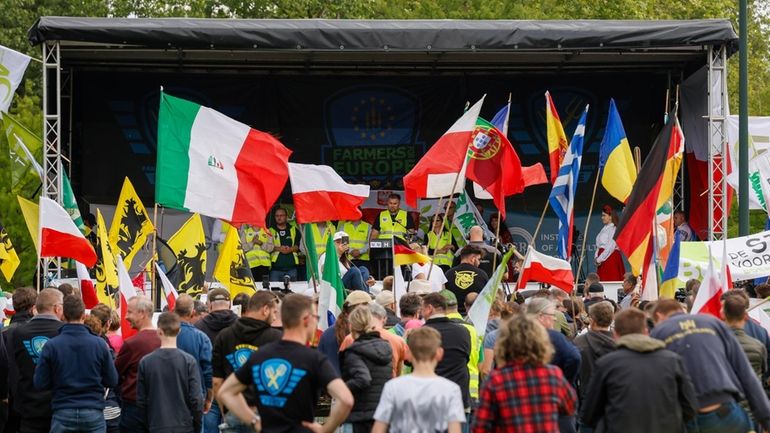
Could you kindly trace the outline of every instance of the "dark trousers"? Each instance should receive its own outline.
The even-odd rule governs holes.
[[[51,418],[23,418],[23,416],[20,420],[19,428],[18,433],[48,433],[51,429]]]
[[[141,416],[139,409],[135,404],[124,401],[121,408],[120,427],[121,433],[139,433],[147,431],[144,421]]]

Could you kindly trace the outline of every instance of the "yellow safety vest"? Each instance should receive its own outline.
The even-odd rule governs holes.
[[[452,234],[446,231],[442,231],[441,236],[436,235],[434,231],[430,231],[428,234],[428,248],[433,250],[442,248],[447,245],[451,245]],[[434,263],[439,266],[446,265],[451,267],[454,257],[454,253],[450,250],[442,254],[436,254]]]
[[[351,250],[356,249],[360,250],[368,247],[371,229],[371,225],[363,220],[359,222],[358,226],[354,226],[353,222],[345,221],[344,223],[340,223],[338,229],[348,234],[349,238],[349,246]],[[366,253],[360,255],[357,260],[368,261],[369,257],[368,248]],[[349,255],[350,260],[355,259]]]
[[[394,221],[392,221],[390,212],[388,210],[384,210],[379,215],[380,229],[378,239],[392,239],[394,235],[404,238],[406,237],[407,229],[406,230],[408,216],[406,211],[402,210],[399,210]]]
[[[333,236],[334,232],[334,226],[330,222],[326,222],[326,229],[323,235],[321,235],[318,223],[312,223],[311,230],[316,251],[317,257],[319,257],[325,253],[328,239],[329,236]]]
[[[254,243],[252,248],[244,253],[250,268],[259,267],[257,266],[270,267],[271,265],[271,257],[269,253],[263,249],[261,245]],[[262,229],[256,229],[250,226],[244,226],[245,241],[248,243],[254,242],[255,238],[264,244],[270,240],[270,236],[266,230]]]
[[[275,228],[271,228],[270,231],[274,239],[275,247],[271,255],[271,259],[272,263],[276,262],[279,255],[278,247],[282,246],[280,239],[279,233]],[[288,228],[292,242],[292,243],[296,242],[296,227],[288,224]],[[295,265],[299,263],[299,258],[297,253],[292,253],[294,260]]]
[[[445,229],[449,229],[455,242],[459,249],[467,245],[467,240],[463,236],[460,230],[454,225],[453,221],[448,220]]]
[[[469,360],[467,367],[470,376],[469,383],[469,392],[472,399],[479,399],[479,371],[478,367],[482,360],[481,357],[482,352],[481,350],[482,342],[478,335],[474,326],[462,321],[462,316],[458,313],[449,313],[446,317],[461,324],[468,330],[471,338],[471,351]]]

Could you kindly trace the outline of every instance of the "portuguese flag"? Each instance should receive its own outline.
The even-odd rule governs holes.
[[[431,258],[410,248],[407,242],[402,238],[394,236],[392,245],[393,249],[393,258],[395,266],[408,265],[418,263],[422,265],[431,261]]]
[[[253,129],[210,108],[161,92],[158,126],[158,145],[156,175],[156,202],[165,206],[222,219],[236,226],[245,223],[265,228],[265,218],[269,210],[281,193],[288,178],[288,159],[291,151],[272,135]]]

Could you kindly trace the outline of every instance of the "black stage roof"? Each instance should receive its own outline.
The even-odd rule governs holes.
[[[405,69],[462,70],[477,69],[481,72],[513,70],[557,70],[562,71],[594,69],[690,69],[705,62],[703,51],[708,45],[727,45],[730,54],[737,49],[737,37],[729,20],[644,21],[614,20],[529,21],[525,20],[350,20],[202,19],[168,18],[160,19],[41,17],[29,31],[29,41],[34,44],[59,40],[63,53],[62,60],[68,66],[137,66],[270,69],[285,70],[293,66],[307,70],[319,67],[362,70]]]

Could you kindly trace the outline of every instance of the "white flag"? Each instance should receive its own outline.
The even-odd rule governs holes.
[[[489,317],[489,313],[494,302],[504,274],[507,269],[507,264],[514,250],[509,250],[503,258],[497,268],[468,311],[468,318],[475,328],[479,338],[483,338],[486,332]]]
[[[22,79],[31,58],[28,56],[0,45],[0,112],[7,112],[11,104],[13,96]]]

